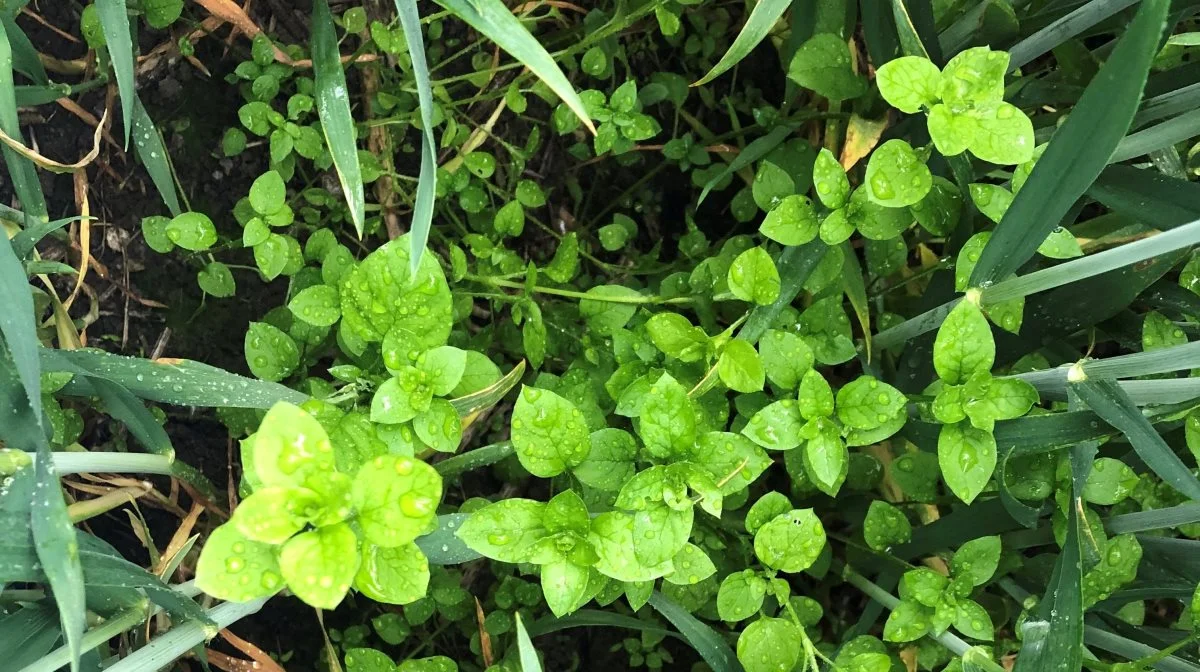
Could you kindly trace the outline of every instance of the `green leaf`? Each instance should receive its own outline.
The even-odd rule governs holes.
[[[329,148],[340,183],[342,195],[346,199],[352,222],[359,237],[364,233],[365,199],[358,154],[354,121],[351,113],[349,97],[333,20],[326,0],[314,0],[311,18],[312,35],[311,42],[316,105],[326,143]]]
[[[205,593],[216,598],[236,602],[244,602],[273,594],[284,586],[275,546],[251,540],[242,535],[232,524],[227,523],[216,528],[204,543],[196,568],[196,586]]]
[[[409,604],[426,596],[430,575],[429,564],[425,556],[415,544],[406,544],[394,547],[383,547],[369,543],[363,545],[360,563],[354,579],[354,588],[375,601],[390,604]]]
[[[1154,56],[1157,52],[1169,4],[1166,0],[1151,0],[1141,3],[1137,14],[1065,122],[1057,131],[984,250],[971,278],[972,287],[1001,280],[1012,274],[1031,257],[1037,248],[1104,168],[1117,145],[1126,133],[1135,112]]]
[[[550,391],[525,386],[522,389],[514,408],[511,421],[511,439],[520,462],[531,474],[543,478],[549,478],[581,463],[586,459],[590,446],[586,424],[580,411],[572,402]]]
[[[784,389],[796,389],[804,375],[813,367],[815,361],[812,348],[799,336],[792,332],[771,329],[765,333],[759,342],[759,352],[766,377],[775,385]]]
[[[735,622],[746,619],[758,612],[762,607],[767,587],[767,581],[750,568],[727,575],[721,583],[716,598],[716,603],[718,614],[722,620]]]
[[[779,297],[781,288],[780,276],[770,255],[760,247],[754,247],[740,254],[733,262],[728,273],[728,282],[731,292],[739,299],[760,305],[769,305]]]
[[[1114,380],[1092,379],[1071,383],[1070,388],[1084,403],[1102,419],[1125,434],[1137,454],[1145,464],[1167,484],[1190,499],[1200,499],[1200,482],[1156,431],[1149,421]]]
[[[748,393],[761,391],[765,383],[765,372],[763,364],[754,346],[743,340],[735,339],[729,341],[721,353],[718,363],[718,373],[723,383],[732,390],[743,393]]]
[[[430,402],[430,407],[413,419],[413,429],[420,440],[426,445],[439,452],[448,453],[456,452],[462,440],[463,434],[462,422],[454,406],[444,399],[435,399]]]
[[[218,298],[226,298],[234,295],[236,291],[236,286],[234,278],[228,266],[219,262],[210,262],[197,275],[197,282],[201,289],[208,294]]]
[[[118,86],[119,95],[123,112],[125,143],[126,150],[130,138],[134,111],[137,97],[135,85],[134,43],[131,33],[125,0],[98,0],[95,4]]]
[[[904,410],[908,400],[899,390],[870,376],[861,376],[838,390],[836,402],[837,416],[844,426],[862,430],[874,429],[889,421]]]
[[[993,378],[976,374],[966,385],[963,409],[974,426],[990,431],[995,421],[1020,417],[1029,411],[1031,407],[1039,401],[1037,390],[1030,384],[1022,380],[1007,378]]]
[[[286,333],[271,325],[264,322],[252,322],[249,326],[244,343],[244,354],[252,373],[263,380],[277,382],[289,376],[299,364],[299,351],[294,341]]]
[[[754,537],[754,553],[765,566],[788,573],[797,573],[809,568],[817,559],[825,544],[826,536],[824,528],[812,509],[797,509],[781,515],[759,528]]]
[[[931,189],[921,201],[909,207],[911,213],[922,227],[934,235],[941,236],[949,235],[959,223],[963,205],[963,198],[957,186],[952,182],[940,176],[934,176]]]
[[[686,389],[668,374],[663,374],[650,388],[643,400],[639,417],[638,432],[644,442],[647,453],[656,458],[667,459],[688,453],[696,441],[696,414]]]
[[[790,4],[789,0],[765,0],[756,4],[730,47],[717,63],[701,78],[692,84],[693,87],[700,86],[715,79],[745,58],[768,34],[777,21]]]
[[[767,214],[760,228],[760,232],[766,237],[783,245],[791,246],[804,244],[816,238],[819,228],[815,211],[810,200],[802,195],[794,194],[785,197]]]
[[[638,540],[634,547],[634,555],[643,566],[670,566],[670,561],[686,544],[692,528],[694,514],[691,505],[682,510],[675,510],[664,504],[658,504],[633,512],[632,538]]]
[[[987,611],[978,603],[972,600],[962,600],[958,603],[954,627],[965,636],[985,641],[992,641],[994,637],[994,626],[991,618]]]
[[[729,495],[747,488],[752,483],[773,463],[765,452],[742,435],[726,432],[707,432],[701,435],[689,460],[707,471],[720,486],[720,490],[723,495]]]
[[[254,246],[254,254],[256,264],[266,280],[272,280],[284,272],[289,262],[289,237],[279,234],[269,233],[264,241]]]
[[[377,388],[371,402],[370,418],[372,422],[393,425],[408,422],[430,409],[433,393],[425,374],[414,367],[406,366],[397,372],[396,376],[388,379]]]
[[[867,195],[874,203],[887,207],[902,207],[914,205],[922,200],[932,187],[932,175],[929,169],[905,140],[893,139],[881,144],[872,154],[868,163],[864,184]]]
[[[1187,344],[1187,336],[1175,323],[1156,311],[1151,311],[1145,315],[1142,331],[1142,345],[1143,351],[1150,351],[1163,348]]]
[[[646,323],[646,330],[655,346],[665,354],[685,362],[697,362],[704,356],[709,340],[703,329],[693,326],[687,318],[676,313],[662,312],[654,315]]]
[[[1131,494],[1140,481],[1137,474],[1129,467],[1118,459],[1105,457],[1096,459],[1092,465],[1083,492],[1083,497],[1088,503],[1105,506],[1115,505],[1124,500]]]
[[[513,563],[526,561],[531,546],[549,534],[542,522],[546,504],[534,500],[511,498],[484,507],[472,513],[465,523],[461,526],[456,535],[472,549],[492,559]]]
[[[589,438],[590,448],[587,458],[573,468],[573,474],[584,484],[597,489],[614,492],[620,489],[635,473],[635,460],[637,453],[637,444],[632,435],[625,431],[617,428],[604,428],[591,433]]]
[[[1038,248],[1038,253],[1053,259],[1067,259],[1082,256],[1083,252],[1077,239],[1070,231],[1062,227],[1057,227],[1051,231],[1044,242]]]
[[[892,611],[884,626],[883,637],[884,641],[901,643],[918,640],[931,630],[932,625],[930,621],[931,610],[916,602],[902,601]]]
[[[995,346],[988,323],[979,307],[968,301],[963,301],[956,305],[939,328],[934,345],[933,357],[935,369],[943,381],[949,384],[957,384],[963,382],[973,374],[979,372],[990,372],[995,359]]]
[[[804,445],[803,462],[806,471],[814,484],[823,492],[832,497],[836,495],[847,475],[849,463],[849,455],[846,447],[839,434],[838,428],[831,423],[822,419],[814,422],[817,428],[815,435],[808,439]]]
[[[811,369],[804,375],[799,389],[798,404],[800,414],[806,419],[828,418],[832,416],[834,411],[834,397],[830,385],[817,369]]]
[[[600,557],[594,567],[603,574],[620,581],[634,582],[651,580],[663,576],[673,569],[668,561],[658,565],[644,565],[635,550],[634,521],[632,515],[622,512],[606,512],[593,518],[588,540]],[[668,558],[675,554],[671,553]]]
[[[926,58],[915,56],[903,56],[883,64],[876,72],[876,80],[881,94],[890,105],[908,114],[915,114],[923,108],[930,108],[940,100],[941,74],[936,65]]]
[[[187,250],[194,251],[205,251],[212,247],[217,241],[217,233],[212,221],[208,216],[198,212],[186,212],[175,217],[167,224],[165,231],[167,238],[174,244]]]
[[[942,71],[938,92],[939,97],[945,102],[952,105],[976,106],[1003,101],[1004,95],[1004,77],[1008,68],[1009,54],[1003,51],[993,51],[987,47],[975,47],[961,51],[948,61]]]
[[[279,553],[279,565],[280,571],[290,590],[303,601],[311,606],[323,609],[335,609],[347,593],[358,570],[361,560],[357,550],[358,540],[354,532],[348,524],[342,523],[305,532],[294,537],[282,546]]]
[[[394,547],[409,543],[428,530],[436,515],[436,509],[442,494],[441,476],[429,465],[414,458],[390,455],[376,458],[361,467],[354,479],[351,494],[358,515],[357,520],[367,540],[379,546]]]
[[[345,651],[344,659],[346,667],[346,672],[395,672],[396,664],[385,654],[377,650],[364,648],[350,648]]]
[[[822,148],[818,154],[813,166],[813,181],[816,193],[821,203],[828,208],[836,210],[846,205],[850,192],[850,184],[845,171],[838,160],[828,148]]]
[[[716,573],[716,568],[711,559],[704,551],[694,544],[688,543],[672,560],[674,571],[664,579],[669,583],[685,586],[695,585]]]
[[[742,434],[758,445],[769,450],[790,450],[800,445],[801,439],[800,434],[804,421],[796,400],[784,399],[770,404],[757,412],[742,430]]]
[[[913,217],[906,208],[891,208],[874,203],[869,196],[867,187],[863,184],[851,194],[845,213],[848,222],[867,239],[881,241],[894,239],[907,229],[913,222]]]
[[[802,643],[805,639],[803,633],[797,625],[786,619],[762,617],[747,626],[739,636],[737,646],[738,658],[747,672],[777,672],[781,670],[792,670],[800,660],[802,655]]]
[[[864,539],[870,548],[877,551],[885,551],[895,545],[910,542],[912,535],[912,527],[910,522],[901,510],[882,500],[873,500],[870,505],[863,526]]]
[[[813,241],[805,245],[786,248],[779,257],[778,268],[781,279],[781,288],[778,299],[769,306],[758,306],[753,309],[739,333],[738,337],[755,344],[766,330],[770,328],[780,313],[789,306],[802,289],[805,282],[822,259],[828,247],[824,244]]]
[[[641,300],[642,296],[636,290],[618,285],[599,285],[589,289],[585,294],[616,299],[622,298],[631,300],[626,302],[598,299],[580,299],[579,309],[590,329],[603,336],[611,335],[615,331],[624,327],[637,311],[637,304],[633,300]]]
[[[306,288],[297,293],[288,303],[288,307],[295,316],[307,323],[316,326],[332,326],[340,317],[341,313],[339,293],[337,289],[328,285],[315,285]]]
[[[332,446],[324,429],[316,419],[297,406],[281,401],[269,410],[260,425],[258,432],[254,434],[252,464],[255,476],[266,486],[309,486],[308,479],[335,470],[335,460]]]
[[[435,395],[444,396],[452,393],[462,380],[466,371],[469,352],[452,346],[441,346],[427,351],[419,356],[416,363],[416,367],[426,374],[430,387]]]
[[[264,216],[273,214],[284,208],[286,199],[286,189],[283,178],[277,171],[271,170],[255,179],[250,188],[249,197],[251,207],[258,213]]]
[[[575,606],[585,597],[588,586],[589,569],[564,561],[545,564],[541,566],[541,583],[546,602],[555,616],[562,617],[574,610]]]
[[[836,34],[822,33],[814,36],[798,48],[788,66],[788,78],[800,85],[832,100],[843,100],[856,98],[866,92],[866,80],[854,71],[847,42]]]
[[[345,326],[367,342],[381,342],[392,330],[400,333],[412,344],[424,344],[417,351],[445,344],[451,331],[452,298],[443,272],[435,257],[423,255],[416,273],[411,270],[408,233],[384,245],[373,252],[344,277],[340,290],[342,318]]]
[[[278,486],[257,489],[240,503],[230,521],[241,535],[253,541],[274,545],[281,544],[316,518],[323,504],[319,495],[315,492],[306,488],[291,486]]]
[[[997,569],[1001,555],[1001,539],[996,535],[974,539],[963,544],[955,553],[951,562],[951,577],[967,579],[973,586],[981,586],[990,581]]]
[[[437,0],[439,4],[488,38],[523,64],[540,79],[571,109],[594,135],[595,131],[584,104],[554,60],[505,5],[501,0]]]
[[[963,501],[969,504],[983,489],[991,477],[997,461],[996,441],[990,432],[978,429],[965,422],[942,425],[938,438],[938,458],[944,480],[951,491]]]

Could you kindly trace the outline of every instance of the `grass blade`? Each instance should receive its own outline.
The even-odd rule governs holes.
[[[54,467],[49,447],[43,437],[35,466],[35,479],[31,502],[31,524],[38,560],[51,588],[67,643],[72,671],[78,670],[86,615],[85,586],[76,538],[76,532],[69,518],[67,509]]]
[[[792,133],[793,129],[787,126],[778,126],[765,135],[751,142],[718,173],[705,184],[697,201],[697,205],[701,204],[713,187],[728,176],[749,166],[755,161],[759,160],[780,144]]]
[[[1106,520],[1105,527],[1111,535],[1141,532],[1173,528],[1178,526],[1200,522],[1200,502],[1194,502],[1161,509],[1154,509],[1138,512],[1113,516]]]
[[[125,148],[128,149],[135,109],[137,105],[137,96],[135,87],[134,56],[134,43],[132,38],[125,0],[96,0],[95,4],[117,83],[122,110],[125,139]]]
[[[1134,19],[1106,62],[1084,92],[1078,104],[1055,135],[983,250],[970,280],[971,287],[983,286],[1008,277],[1029,259],[1078,198],[1091,184],[1109,162],[1112,153],[1126,133],[1137,109],[1150,66],[1157,51],[1170,2],[1166,0],[1145,0]]]
[[[40,354],[43,371],[63,371],[111,381],[142,399],[184,406],[257,408],[268,409],[280,400],[302,405],[309,396],[278,384],[244,377],[195,361],[179,359],[151,360],[118,355],[96,350],[68,351],[41,349]],[[64,388],[69,395],[90,396],[90,389],[80,389],[73,381]]]
[[[511,442],[506,441],[499,443],[484,446],[439,462],[434,466],[444,479],[454,478],[468,471],[494,464],[513,454],[514,448]]]
[[[718,77],[746,57],[765,37],[778,19],[791,4],[791,0],[761,0],[754,7],[742,28],[728,50],[706,75],[692,84],[692,86],[699,86],[707,83]]]
[[[436,0],[440,5],[494,42],[502,49],[523,64],[546,84],[580,119],[594,136],[595,128],[581,100],[571,84],[550,55],[511,12],[501,0]]]
[[[105,410],[110,416],[124,424],[138,441],[149,451],[156,454],[173,455],[174,451],[169,437],[164,429],[141,401],[121,386],[101,378],[95,378],[88,381],[94,389],[104,405]]]
[[[1145,464],[1167,483],[1181,493],[1193,500],[1200,500],[1200,482],[1172,450],[1122,389],[1112,381],[1106,380],[1089,379],[1071,384],[1071,388],[1087,406],[1106,422],[1124,433],[1135,451]]]
[[[1200,185],[1167,177],[1156,171],[1121,165],[1113,165],[1106,168],[1088,190],[1088,195],[1115,212],[1126,215],[1161,230],[1174,228],[1200,218]]]
[[[49,80],[40,58],[39,53],[26,34],[15,21],[13,17],[6,16],[1,20],[9,39],[13,53],[13,69],[28,77],[38,85],[43,86],[49,84]]]
[[[1088,378],[1112,379],[1159,374],[1200,367],[1200,341],[1185,344],[1096,360],[1086,361],[1080,365]],[[1056,381],[1067,381],[1070,365],[1047,370],[1019,374],[1013,377],[1022,379],[1036,386],[1048,385]]]
[[[785,248],[776,262],[781,279],[781,288],[779,296],[771,305],[756,306],[739,332],[737,337],[754,344],[772,324],[783,308],[790,305],[802,288],[804,283],[818,264],[828,248],[822,241],[815,240],[803,245]]]
[[[845,260],[843,266],[843,288],[863,331],[864,339],[864,348],[869,358],[872,351],[872,341],[870,308],[862,270],[857,255],[848,240],[841,246]]]
[[[1119,144],[1109,162],[1114,163],[1135,158],[1189,139],[1200,133],[1200,110],[1192,110],[1156,125],[1126,136]]]
[[[669,636],[679,638],[678,634],[653,622],[615,613],[593,609],[582,609],[562,618],[550,616],[544,617],[529,625],[528,630],[530,636],[535,637],[575,627],[614,627],[625,628],[652,634]]]
[[[265,597],[246,602],[225,602],[207,611],[209,622],[215,623],[215,627],[203,621],[195,620],[182,624],[157,637],[135,652],[109,667],[106,672],[144,672],[164,669],[193,648],[211,638],[215,632],[228,627],[242,618],[257,613],[271,597]]]
[[[516,627],[519,658],[522,672],[542,672],[542,668],[536,650],[533,645],[529,635],[524,626],[520,613],[518,611],[515,615],[516,619]]]
[[[175,188],[169,156],[156,127],[144,108],[139,98],[135,96],[132,122],[134,146],[139,158],[145,167],[152,181],[172,216],[178,216],[181,211]]]
[[[48,211],[41,185],[33,163],[5,144],[0,150],[2,151],[15,194],[21,202],[21,206],[26,213],[36,219],[46,220]],[[22,138],[15,94],[15,83],[13,74],[14,54],[4,22],[0,22],[0,129],[13,138]]]
[[[83,218],[81,215],[47,222],[38,222],[20,231],[10,239],[14,253],[23,262],[27,260],[30,254],[38,242],[47,235]],[[18,213],[18,217],[25,218],[24,213]]]
[[[33,413],[35,421],[40,428],[42,421],[40,367],[38,356],[39,347],[34,320],[34,306],[27,278],[8,238],[0,231],[0,305],[5,306],[0,312],[0,332],[9,352]]]
[[[1100,22],[1135,4],[1139,0],[1094,0],[1083,5],[1014,45],[1010,50],[1009,72],[1012,72]]]
[[[326,0],[314,0],[312,15],[312,33],[311,44],[317,109],[325,139],[331,153],[342,190],[357,234],[361,238],[364,229],[365,199],[357,150],[356,131],[351,112],[346,83],[332,16]]]
[[[0,656],[15,669],[19,669],[33,662],[50,651],[61,635],[54,610],[42,605],[34,605],[21,608],[0,619]]]
[[[406,38],[416,84],[422,130],[421,161],[419,178],[410,229],[410,270],[415,276],[431,230],[436,183],[436,145],[432,131],[432,94],[419,17],[415,0],[395,0],[396,9]]]
[[[464,427],[470,424],[478,413],[496,404],[521,380],[526,367],[523,359],[505,376],[488,387],[465,396],[452,399],[449,401],[463,420]]]
[[[686,610],[657,591],[651,595],[648,603],[676,627],[685,640],[692,646],[714,672],[743,672],[743,668],[733,651],[724,640],[712,628],[698,620]]]

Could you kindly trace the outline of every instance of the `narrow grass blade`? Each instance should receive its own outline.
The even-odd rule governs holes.
[[[1200,134],[1200,109],[1195,109],[1148,128],[1126,136],[1120,143],[1110,159],[1111,164],[1141,156],[1171,146]]]
[[[870,312],[863,273],[856,253],[848,241],[842,245],[844,259],[843,268],[843,289],[851,305],[863,331],[864,339],[864,347],[870,362],[870,354],[872,350],[872,340]]]
[[[1200,368],[1200,341],[1181,345],[1101,359],[1086,361],[1080,366],[1089,379],[1114,379],[1159,374],[1195,368]],[[1070,366],[1061,366],[1053,369],[1023,373],[1013,377],[1022,379],[1036,386],[1048,385],[1054,381],[1066,381],[1070,370]]]
[[[649,599],[649,604],[654,608],[676,627],[685,640],[691,645],[714,672],[743,672],[743,668],[733,651],[724,640],[712,628],[698,620],[682,607],[656,590]]]
[[[906,55],[932,59],[925,45],[923,44],[911,15],[903,0],[891,0],[893,16],[902,52]]]
[[[878,333],[874,340],[874,347],[880,351],[906,342],[924,333],[937,329],[960,299],[956,299],[911,318],[902,323]]]
[[[34,248],[45,236],[83,218],[80,215],[47,222],[36,222],[27,228],[20,231],[10,239],[14,253],[21,261],[26,261]],[[19,217],[24,218],[23,212]]]
[[[37,423],[41,425],[42,412],[41,403],[40,366],[38,357],[39,347],[34,320],[34,308],[30,287],[23,268],[14,251],[8,238],[0,230],[0,306],[5,306],[0,312],[0,332],[7,347]]]
[[[566,77],[550,55],[511,12],[501,0],[436,0],[440,5],[481,33],[523,64],[546,84],[580,119],[594,136],[595,128],[581,100]]]
[[[94,378],[89,381],[104,405],[105,410],[110,416],[124,424],[138,441],[150,452],[163,455],[173,455],[174,451],[169,436],[155,417],[138,398],[121,386],[102,378]]]
[[[19,669],[33,662],[53,649],[55,643],[61,635],[55,612],[44,605],[33,605],[21,608],[0,619],[0,657],[15,669]]]
[[[95,4],[117,83],[122,109],[123,123],[125,139],[125,148],[128,149],[137,98],[135,86],[134,55],[135,46],[132,38],[125,0],[96,0]]]
[[[1041,292],[1105,273],[1200,243],[1200,219],[1171,230],[1125,245],[1003,281],[984,289],[982,295],[985,303],[1000,302]]]
[[[1113,381],[1092,379],[1072,383],[1071,388],[1085,404],[1106,422],[1124,433],[1135,451],[1145,464],[1167,483],[1181,493],[1193,500],[1200,500],[1200,482],[1166,443],[1142,413],[1123,391]]]
[[[530,624],[527,631],[532,638],[575,627],[613,627],[624,628],[657,635],[662,635],[680,638],[679,634],[652,622],[620,614],[592,609],[582,609],[562,618],[550,616],[544,617]]]
[[[1126,215],[1160,230],[1170,229],[1200,219],[1200,185],[1167,177],[1156,171],[1121,165],[1113,165],[1106,168],[1088,190],[1086,194],[1115,212]]]
[[[785,248],[776,262],[781,280],[781,288],[779,296],[772,304],[754,307],[737,336],[753,344],[769,329],[781,311],[793,301],[828,249],[824,243],[817,239],[803,245]]]
[[[1046,591],[1032,616],[1022,626],[1022,644],[1014,672],[1042,672],[1046,670],[1076,670],[1081,668],[1083,630],[1082,563],[1082,542],[1080,534],[1080,518],[1083,512],[1080,498],[1099,445],[1093,441],[1083,441],[1071,449],[1070,458],[1072,493],[1068,514],[1068,527],[1062,550],[1057,560]],[[1078,400],[1069,403],[1069,410],[1078,410]]]
[[[1108,163],[1112,153],[1129,128],[1164,28],[1170,0],[1144,0],[1136,16],[1108,59],[1089,85],[1065,123],[1059,128],[1032,172],[1024,188],[1019,192],[982,252],[969,282],[976,287],[996,282],[1012,274],[1033,255],[1037,248]]]
[[[792,133],[793,129],[787,126],[777,126],[765,135],[751,142],[730,162],[718,173],[705,184],[697,201],[697,205],[701,204],[712,188],[730,175],[749,166],[755,161],[759,160],[780,144]]]
[[[343,194],[349,207],[351,219],[359,238],[363,233],[365,214],[365,198],[357,150],[356,131],[351,112],[346,82],[332,16],[326,0],[314,0],[311,23],[312,27],[311,47],[314,73],[316,105],[324,136],[332,156]]]
[[[438,515],[438,526],[432,533],[417,538],[416,543],[432,565],[448,565],[461,564],[483,557],[467,546],[457,535],[457,531],[469,516],[469,514],[455,513]]]
[[[1139,0],[1092,0],[1017,43],[1010,50],[1009,72],[1012,72],[1100,22],[1135,4]]]
[[[253,408],[268,409],[280,400],[300,405],[308,400],[308,396],[279,384],[244,377],[195,361],[179,359],[165,359],[153,360],[117,355],[96,350],[68,351],[41,349],[40,354],[43,370],[68,372],[108,380],[119,385],[141,399],[184,406]],[[75,389],[73,381],[64,388],[68,394],[91,395],[90,389]]]
[[[1132,513],[1113,516],[1106,520],[1105,526],[1109,533],[1113,535],[1173,528],[1182,525],[1192,524],[1200,521],[1200,502],[1192,502],[1162,509],[1155,509]]]
[[[13,54],[13,69],[28,77],[38,85],[44,86],[49,84],[49,79],[41,61],[39,53],[26,34],[15,21],[12,17],[5,16],[1,21],[8,36]]]
[[[1157,648],[1112,633],[1093,625],[1086,625],[1084,629],[1085,642],[1090,646],[1119,655],[1130,660],[1135,660],[1155,656],[1160,652]],[[1200,672],[1200,667],[1190,662],[1176,656],[1168,656],[1160,660],[1156,661],[1153,668],[1162,672]]]
[[[215,632],[228,627],[242,618],[257,613],[270,598],[265,597],[246,602],[225,602],[207,611],[207,615],[213,626],[205,622],[193,620],[178,626],[152,640],[138,650],[109,667],[105,672],[144,672],[164,669],[193,648],[211,638]]]
[[[1174,116],[1195,109],[1200,105],[1200,82],[1188,84],[1145,100],[1134,120],[1133,127],[1139,128],[1149,123]]]
[[[82,649],[81,642],[86,624],[85,586],[76,539],[76,532],[70,520],[48,446],[44,440],[38,451],[39,458],[35,465],[35,479],[31,502],[31,524],[38,560],[52,590],[70,656],[71,670],[77,670]]]
[[[454,478],[466,472],[496,463],[513,454],[514,448],[511,442],[506,441],[499,443],[484,446],[439,462],[434,466],[444,479]]]
[[[33,163],[5,144],[0,150],[3,154],[13,189],[24,211],[33,218],[39,220],[46,220],[48,211],[41,185]],[[14,139],[22,137],[17,109],[13,71],[14,55],[5,26],[5,22],[0,21],[0,130]]]
[[[488,387],[468,395],[449,400],[464,422],[465,427],[477,414],[499,402],[521,379],[526,367],[523,359],[505,376]]]
[[[432,131],[433,107],[430,81],[419,17],[415,0],[395,0],[396,9],[406,38],[417,89],[422,132],[421,159],[419,178],[410,229],[410,270],[415,276],[426,246],[432,223],[436,182],[436,144]]]
[[[172,216],[178,216],[181,211],[175,188],[170,160],[161,137],[139,98],[135,96],[132,125],[134,146],[141,161]]]
[[[515,615],[516,619],[516,628],[519,659],[522,672],[542,672],[542,667],[536,651],[533,645],[530,637],[524,626],[520,613],[518,611]]]
[[[698,86],[708,83],[730,69],[744,58],[765,38],[772,27],[787,8],[792,4],[790,0],[761,0],[754,7],[742,28],[728,50],[706,75],[691,85]]]

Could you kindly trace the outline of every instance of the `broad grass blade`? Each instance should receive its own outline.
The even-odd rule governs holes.
[[[656,590],[649,599],[649,604],[658,611],[677,628],[683,637],[697,652],[714,672],[743,672],[743,668],[733,651],[724,640],[712,628],[698,620],[682,607]]]
[[[1136,168],[1124,165],[1111,165],[1104,170],[1087,192],[1089,196],[1115,212],[1128,216],[1160,230],[1170,229],[1200,219],[1200,185],[1167,177],[1153,170]]]
[[[36,220],[46,220],[48,211],[41,185],[33,163],[5,144],[0,150],[2,151],[15,194],[21,202],[21,206],[26,213]],[[4,21],[0,23],[0,129],[13,138],[22,138],[15,94],[15,85],[13,73],[14,55]]]
[[[1009,276],[1029,259],[1078,198],[1092,183],[1108,163],[1113,152],[1126,133],[1137,109],[1151,64],[1158,49],[1170,0],[1144,0],[1136,16],[1108,59],[1089,85],[1065,123],[1056,132],[1023,188],[1016,197],[981,254],[970,281],[972,287],[984,286]]]
[[[1057,20],[1014,45],[1010,50],[1009,72],[1014,71],[1041,55],[1046,53],[1098,23],[1136,3],[1139,0],[1093,0]]]
[[[7,16],[0,20],[10,42],[13,53],[13,69],[23,74],[39,85],[47,85],[49,80],[40,58],[39,53],[26,34],[15,21],[12,17]]]
[[[416,195],[410,229],[410,270],[415,276],[429,237],[432,221],[436,183],[436,145],[432,130],[433,111],[431,86],[418,13],[415,0],[395,0],[396,8],[406,39],[416,83],[422,130],[421,161]]]
[[[729,175],[749,166],[766,155],[786,139],[795,130],[787,126],[778,126],[765,135],[751,142],[728,164],[705,184],[698,199],[697,204],[702,203],[712,188],[723,180]]]
[[[317,109],[325,139],[331,153],[342,190],[357,234],[362,237],[365,215],[365,198],[357,150],[356,134],[332,16],[326,0],[314,0],[312,15],[312,33],[311,44]]]
[[[1200,500],[1200,483],[1179,457],[1175,454],[1128,396],[1115,382],[1108,380],[1089,379],[1071,384],[1070,389],[1092,410],[1102,419],[1125,434],[1135,451],[1145,464],[1168,484],[1192,500]]]
[[[95,4],[117,83],[119,96],[121,101],[126,150],[128,148],[137,100],[135,85],[134,55],[135,47],[131,33],[125,0],[96,0]]]
[[[787,8],[792,4],[791,0],[761,0],[754,7],[742,28],[728,50],[714,66],[703,77],[691,85],[698,86],[708,83],[731,68],[743,59],[765,38],[772,27]]]
[[[484,35],[524,65],[544,82],[580,119],[594,136],[595,128],[581,100],[564,74],[547,51],[528,31],[501,0],[436,0],[440,5]]]
[[[516,615],[516,625],[519,659],[522,672],[542,672],[542,667],[535,648],[518,612]]]

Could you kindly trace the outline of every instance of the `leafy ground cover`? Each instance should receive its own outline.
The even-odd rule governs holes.
[[[760,672],[1197,670],[1200,417],[1200,256],[1200,99],[1195,2],[840,0],[529,2],[490,0],[235,3],[224,0],[97,0],[0,6],[0,140],[6,166],[0,254],[0,657],[11,670],[531,671],[630,668]]]

